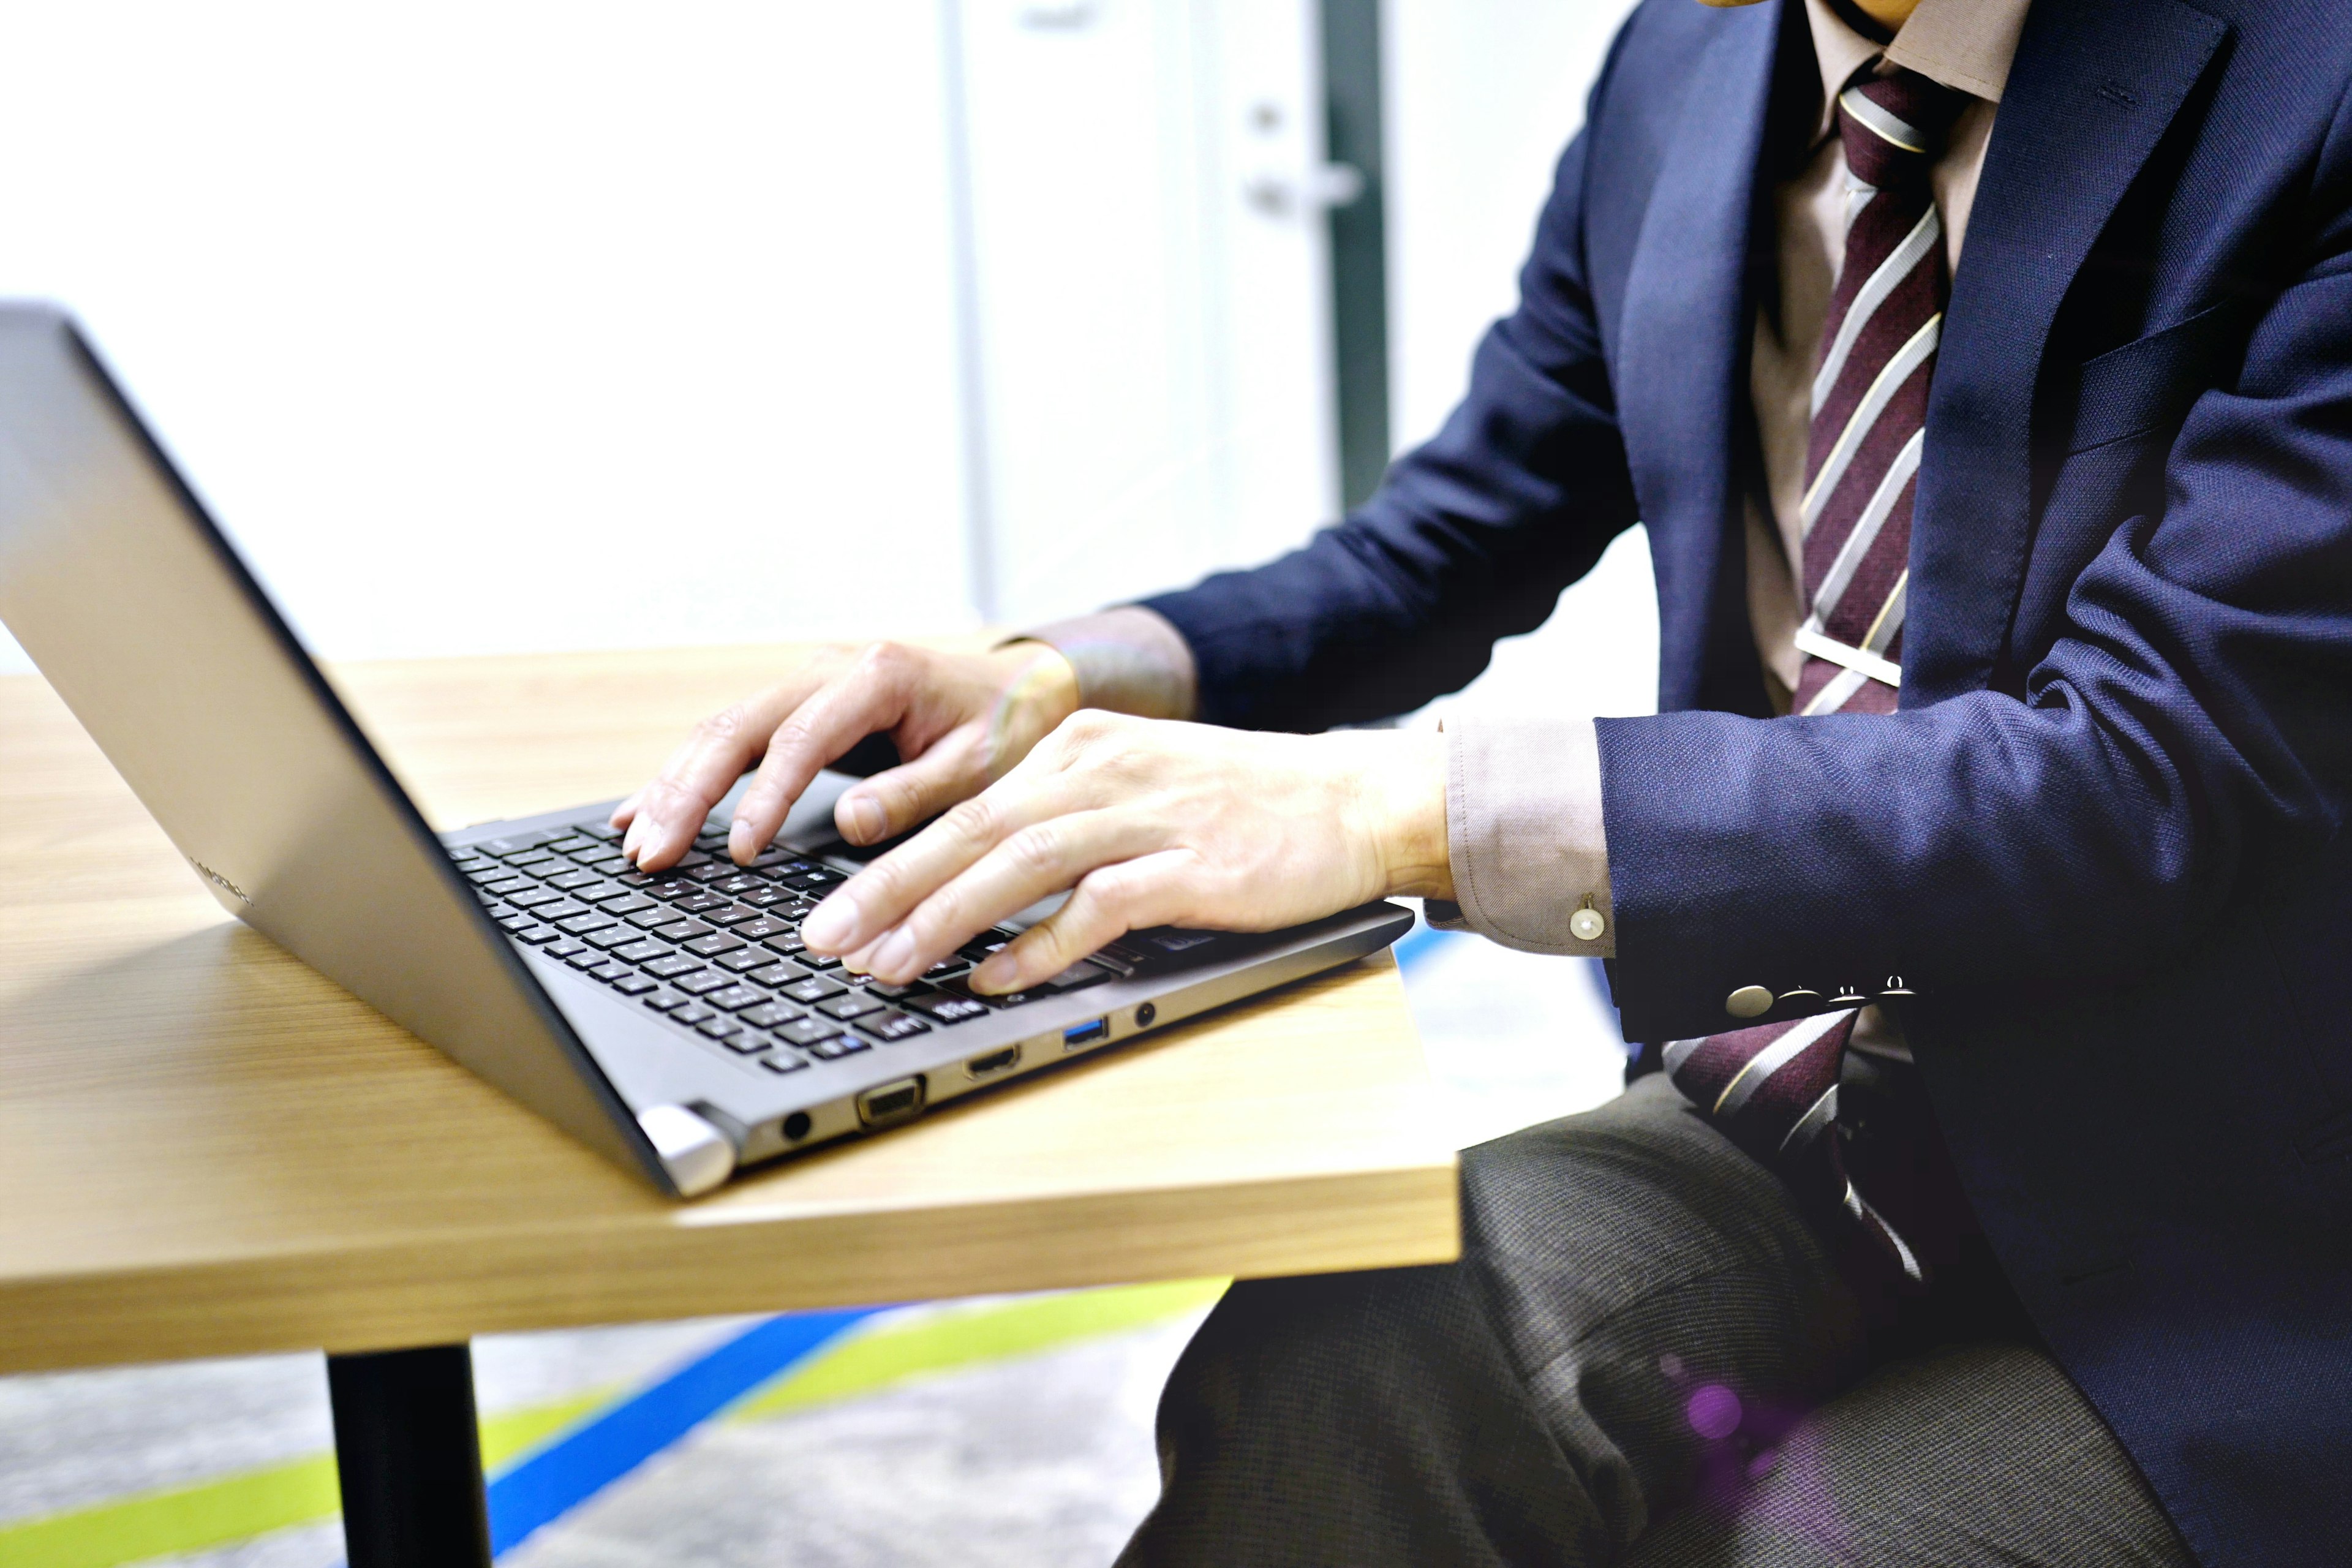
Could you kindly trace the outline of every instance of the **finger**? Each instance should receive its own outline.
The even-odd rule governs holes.
[[[1015,831],[1073,808],[1066,775],[1024,763],[992,787],[951,807],[912,840],[879,858],[822,901],[801,924],[802,940],[816,952],[842,953],[874,941],[925,899]]]
[[[773,688],[702,720],[652,781],[638,792],[635,808],[622,842],[622,851],[646,870],[656,869],[674,861],[699,832],[710,808],[730,788],[783,718],[802,702],[808,683],[794,681]]]
[[[1166,844],[1166,828],[1144,814],[1129,809],[1056,816],[1017,830],[919,903],[871,952],[871,973],[888,983],[909,982],[999,921],[1049,895],[1069,888],[1097,867],[1151,852]]]
[[[835,824],[844,837],[853,844],[870,844],[909,830],[986,786],[986,732],[978,725],[965,725],[945,736],[915,759],[865,780],[845,792],[835,806]]]
[[[1097,868],[1082,877],[1063,907],[983,963],[970,977],[974,990],[993,994],[1014,992],[1051,977],[1129,931],[1180,921],[1198,894],[1188,883],[1198,872],[1198,859],[1188,849],[1168,848]]]
[[[850,668],[810,695],[775,727],[756,775],[739,800],[730,831],[729,854],[740,863],[750,861],[774,838],[793,804],[821,769],[872,733],[895,728],[905,714],[915,677],[911,661],[899,650],[882,646],[861,655]]]
[[[643,788],[628,796],[617,805],[608,818],[608,826],[625,830],[634,819],[644,793]]]

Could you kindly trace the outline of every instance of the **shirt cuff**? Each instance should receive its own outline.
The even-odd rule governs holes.
[[[1457,714],[1448,718],[1447,809],[1450,862],[1458,903],[1429,902],[1428,921],[1441,929],[1466,929],[1523,952],[1613,958],[1615,944],[1596,731],[1590,721],[1532,721]],[[1603,926],[1591,941],[1576,936],[1570,921],[1589,904]]]
[[[1197,705],[1197,669],[1190,645],[1170,621],[1152,610],[1130,605],[1048,624],[1008,638],[1007,642],[1035,641],[1050,646],[1068,659],[1076,674],[1082,705],[1152,718],[1192,719]]]

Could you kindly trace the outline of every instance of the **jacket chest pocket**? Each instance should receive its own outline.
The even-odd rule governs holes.
[[[2072,392],[2072,421],[2061,428],[2068,457],[2137,437],[2176,430],[2191,406],[2241,348],[2244,306],[2227,300],[2171,326],[2085,360],[2060,393]]]

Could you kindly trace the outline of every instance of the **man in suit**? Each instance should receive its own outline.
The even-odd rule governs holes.
[[[764,755],[738,819],[739,858],[763,844],[817,765],[880,729],[907,760],[844,797],[844,833],[870,841],[961,802],[813,913],[803,940],[905,980],[997,918],[1058,887],[1074,898],[977,975],[1013,990],[1134,924],[1277,925],[1394,892],[1513,946],[1611,957],[1614,998],[1650,1068],[1616,1103],[1466,1154],[1464,1260],[1447,1268],[1236,1286],[1179,1364],[1161,1412],[1166,1493],[1125,1559],[1134,1563],[2326,1563],[2352,1551],[2352,12],[2256,0],[1643,0],[1618,37],[1538,225],[1517,308],[1481,344],[1463,405],[1363,509],[1289,557],[962,659],[892,647],[841,653],[709,723],[617,817],[642,865],[674,859],[738,770]],[[1468,679],[1638,519],[1649,528],[1664,631],[1658,716],[1461,721],[1447,733],[1302,733],[1408,710]]]

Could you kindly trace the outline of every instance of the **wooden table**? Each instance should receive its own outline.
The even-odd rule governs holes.
[[[447,1465],[460,1396],[471,1449],[464,1342],[483,1332],[1195,1276],[1302,1273],[1444,1260],[1458,1250],[1455,1173],[1392,963],[1372,959],[940,1112],[900,1131],[758,1172],[690,1205],[660,1198],[223,914],[44,682],[0,679],[0,1373],[323,1347],[332,1355],[342,1439],[373,1425],[382,1464]],[[775,647],[496,658],[343,666],[333,676],[435,825],[444,827],[623,794],[658,765],[689,721],[773,677],[796,653]],[[405,1387],[425,1406],[400,1420],[382,1402]],[[362,1485],[345,1452],[347,1529]],[[426,1362],[363,1353],[435,1346]],[[479,1496],[478,1461],[456,1472]]]

